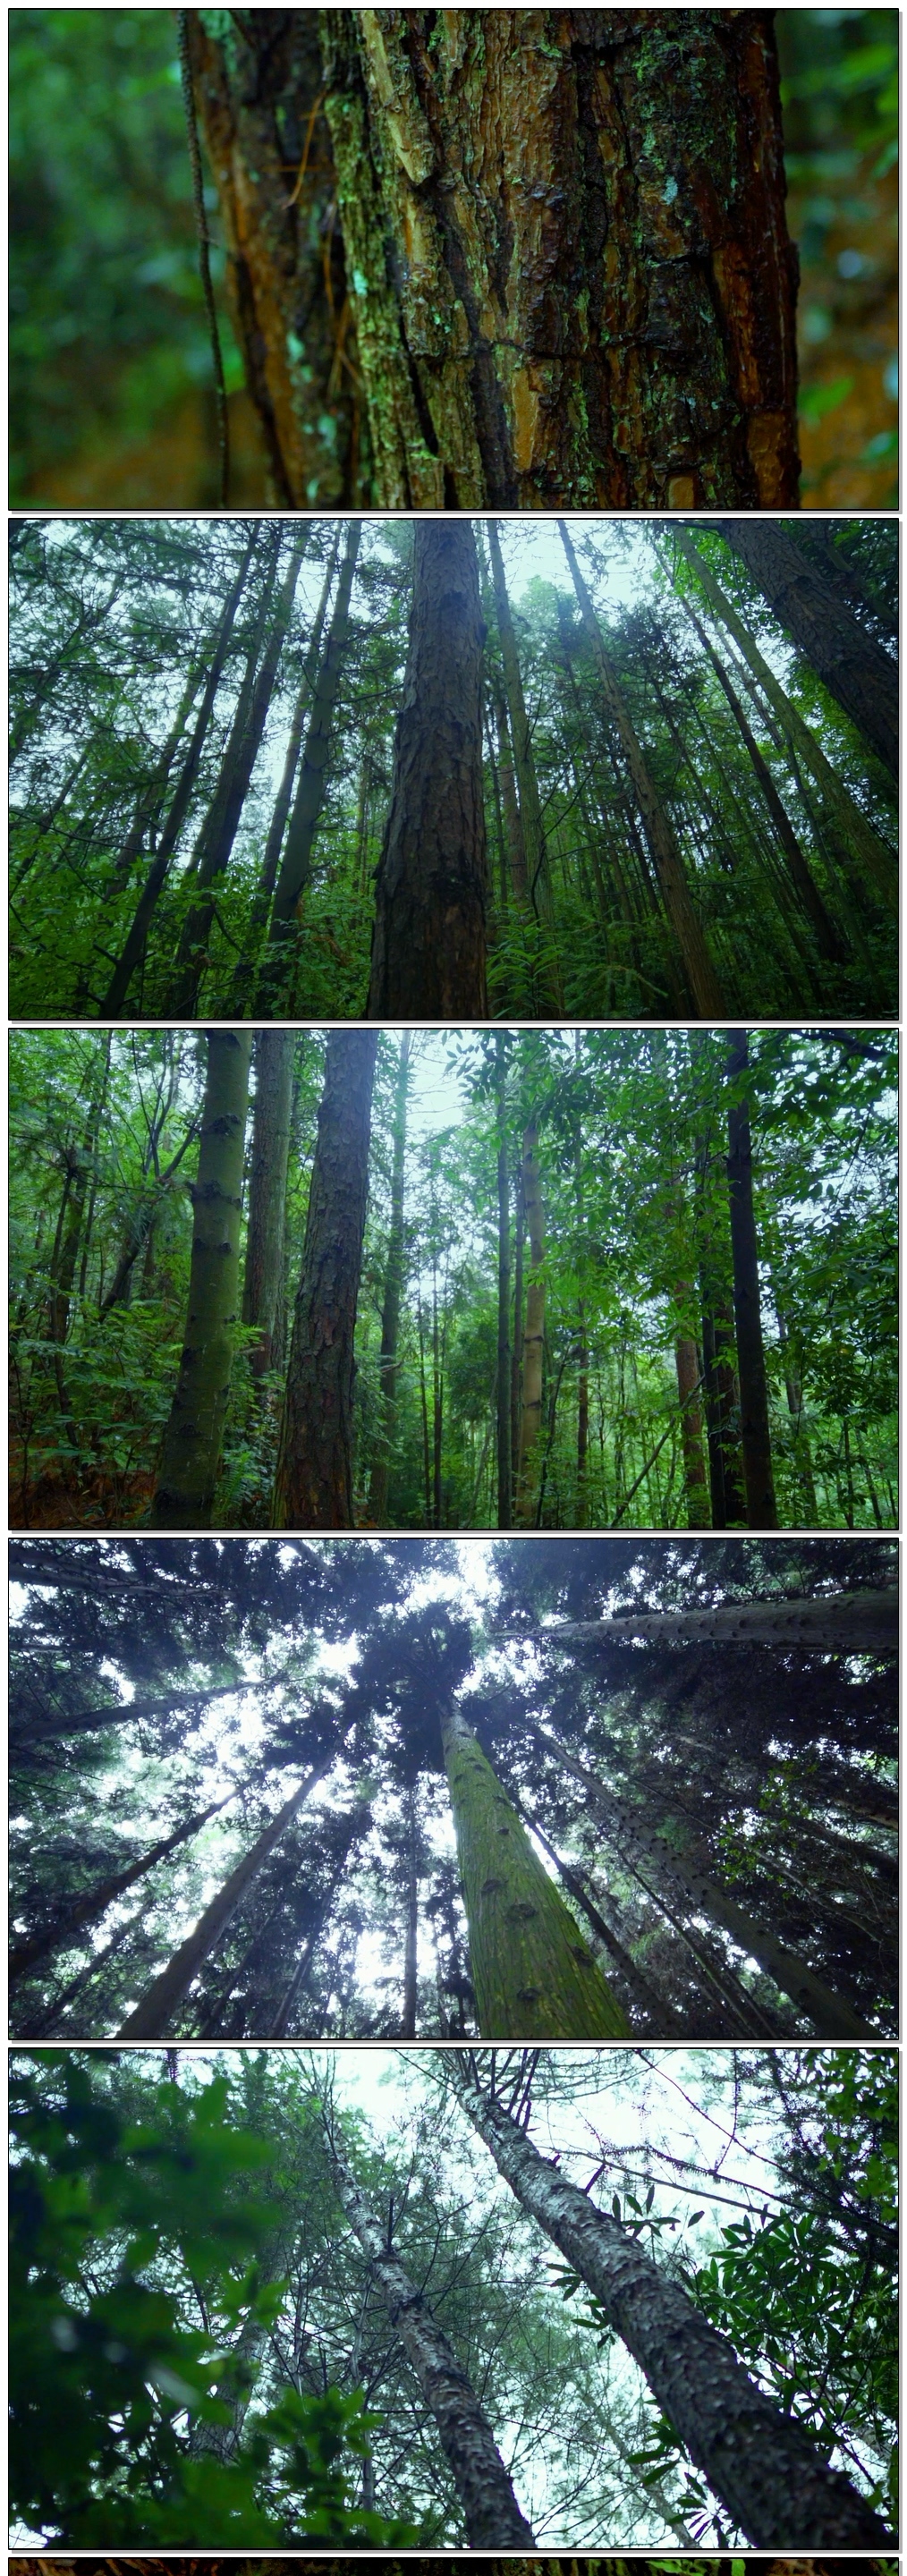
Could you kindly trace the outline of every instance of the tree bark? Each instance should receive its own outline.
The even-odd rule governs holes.
[[[736,1087],[748,1071],[748,1042],[746,1029],[730,1032],[727,1047],[727,1068],[730,1090],[728,1105],[728,1176],[735,1326],[741,1410],[741,1432],[749,1527],[775,1529],[778,1525],[774,1486],[764,1349],[761,1320],[761,1298],[753,1192],[749,1110],[746,1096],[736,1096]]]
[[[382,2295],[392,2325],[411,2363],[423,2400],[435,2420],[440,2441],[462,2508],[470,2550],[535,2547],[534,2536],[520,2509],[509,2476],[495,2444],[489,2422],[454,2351],[427,2304],[424,2293],[416,2288],[341,2154],[326,2118],[325,2131],[338,2198],[364,2252],[370,2274]]]
[[[525,1295],[525,1314],[522,1337],[522,1385],[518,1469],[514,1507],[515,1525],[532,1525],[535,1509],[538,1453],[542,1412],[545,1302],[546,1297],[544,1215],[537,1151],[537,1126],[533,1120],[524,1131],[522,1155],[522,1200],[530,1243],[530,1266]]]
[[[265,954],[260,965],[255,1008],[264,1017],[290,1011],[295,960],[294,949],[300,905],[310,876],[315,835],[325,799],[327,766],[349,635],[351,590],[364,522],[358,519],[348,522],[342,566],[327,641],[321,658],[311,708],[303,758],[272,903]]]
[[[587,585],[579,568],[566,523],[560,522],[560,531],[581,612],[584,633],[599,674],[606,710],[613,722],[626,759],[649,853],[655,870],[667,918],[674,933],[699,1017],[721,1017],[725,1007],[722,989],[690,897],[673,829],[660,799],[630,717],[629,710],[604,644]]]
[[[779,1598],[719,1604],[709,1608],[645,1613],[621,1612],[604,1621],[560,1622],[533,1632],[543,1642],[606,1647],[609,1639],[631,1638],[666,1646],[756,1644],[790,1653],[894,1656],[898,1650],[898,1589],[892,1587],[792,1598]]]
[[[755,2546],[774,2549],[890,2547],[890,2536],[880,2519],[843,2473],[829,2469],[808,2434],[754,2384],[728,2342],[701,2315],[680,2285],[666,2276],[619,2220],[595,2207],[589,2196],[539,2153],[527,2132],[482,2090],[474,2062],[453,2057],[451,2075],[460,2103],[523,2209],[532,2216],[585,2283],[642,2372],[662,2413],[732,2520]]]
[[[805,656],[813,670],[897,783],[899,774],[898,676],[896,664],[845,606],[834,586],[801,552],[790,532],[776,520],[726,520],[720,526],[723,540],[746,567],[778,621]]]
[[[274,1528],[351,1528],[353,1524],[352,1465],[352,1407],[355,1327],[367,1198],[372,1091],[379,1032],[333,1030],[329,1034],[299,1288],[296,1299],[277,1462],[273,1514]]]
[[[406,1805],[406,1901],[403,1990],[403,2006],[400,2037],[413,2040],[416,2035],[419,1898],[418,1845],[418,1829],[414,1787],[410,1785],[407,1792]]]
[[[255,1083],[248,1216],[242,1308],[243,1325],[259,1327],[259,1339],[249,1350],[249,1365],[254,1380],[261,1380],[276,1365],[275,1337],[279,1324],[284,1285],[285,1215],[293,1078],[297,1038],[295,1030],[258,1028],[254,1040]]]
[[[370,1478],[370,1515],[378,1528],[384,1525],[387,1512],[388,1483],[396,1431],[397,1354],[404,1271],[404,1193],[408,1082],[412,1033],[408,1028],[401,1034],[393,1122],[393,1159],[391,1189],[391,1218],[385,1271],[379,1364],[380,1414],[379,1443]]]
[[[442,1736],[455,1826],[459,1865],[469,1929],[471,1970],[480,2030],[485,2038],[610,2039],[629,2036],[629,2025],[570,1912],[537,1857],[515,1811],[476,1740],[456,1707],[442,1712]]]
[[[210,1526],[226,1416],[239,1300],[239,1252],[244,1148],[252,1032],[212,1030],[207,1033],[208,1069],[201,1121],[197,1178],[192,1193],[194,1216],[187,1317],[179,1373],[164,1441],[149,1527],[190,1529]]]
[[[786,237],[779,83],[768,12],[622,10],[360,11],[330,9],[323,13],[328,117],[373,454],[373,497],[378,506],[403,510],[779,508],[796,504],[794,304],[797,262]]]
[[[72,1938],[81,1928],[102,1916],[117,1897],[147,1874],[156,1863],[197,1834],[212,1815],[218,1813],[228,1801],[225,1797],[196,1813],[169,1835],[160,1839],[138,1859],[123,1870],[101,1882],[74,1903],[62,1917],[58,1917],[41,1933],[20,1944],[15,1944],[10,1954],[8,1975],[10,1986],[26,1975],[35,1963],[59,1949],[72,1946]]]
[[[482,649],[484,637],[473,526],[416,520],[414,527],[413,586],[406,673],[395,737],[391,799],[375,886],[376,908],[367,1017],[388,1020],[471,1020],[487,1018],[486,961],[487,884],[482,752]]]
[[[146,1992],[116,2036],[120,2039],[165,2037],[175,2012],[184,2000],[197,1973],[236,1912],[241,1901],[302,1804],[331,1769],[341,1747],[336,1743],[261,1833],[210,1902],[192,1933],[187,1937]]]

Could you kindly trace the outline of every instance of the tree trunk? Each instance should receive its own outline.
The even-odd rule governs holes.
[[[284,1285],[285,1216],[293,1079],[297,1037],[295,1030],[258,1028],[254,1040],[255,1082],[242,1318],[244,1326],[258,1328],[260,1338],[249,1350],[249,1365],[253,1378],[259,1382],[275,1366],[275,1335],[279,1324]]]
[[[219,683],[230,647],[237,614],[260,533],[260,522],[253,521],[223,610],[212,653],[204,691],[164,829],[150,865],[124,946],[97,1011],[100,1018],[121,1016],[133,975],[144,954],[148,929],[170,869],[171,861],[190,805],[208,732]]]
[[[96,1164],[101,1123],[105,1112],[110,1071],[111,1033],[107,1031],[102,1045],[96,1052],[93,1045],[88,1081],[90,1104],[80,1147],[70,1150],[56,1238],[51,1263],[49,1313],[49,1338],[61,1347],[67,1339],[71,1299],[78,1261],[86,1199]]]
[[[793,1452],[802,1491],[807,1526],[818,1529],[821,1517],[815,1483],[808,1428],[805,1414],[802,1381],[791,1359],[789,1336],[783,1302],[777,1281],[773,1276],[772,1286],[791,1428]]]
[[[749,1070],[747,1030],[738,1030],[728,1035],[727,1068],[730,1090],[728,1105],[728,1177],[735,1327],[741,1410],[741,1432],[749,1527],[774,1529],[778,1526],[772,1462],[767,1383],[761,1320],[761,1298],[753,1192],[749,1110],[746,1095],[738,1096],[736,1087]]]
[[[651,1984],[631,1954],[613,1932],[589,1896],[581,1878],[561,1857],[535,1817],[529,1815],[520,1799],[510,1790],[512,1805],[521,1822],[529,1828],[556,1866],[559,1876],[593,1929],[598,1940],[616,1964],[626,1987],[648,2019],[650,2035],[661,2039],[686,2037],[685,2029],[679,2017]]]
[[[847,845],[872,880],[877,897],[891,910],[897,912],[898,876],[896,860],[828,760],[817,739],[793,705],[756,646],[744,622],[721,589],[688,529],[679,526],[673,533],[676,545],[694,570],[715,617],[733,637],[745,661],[780,722],[783,734],[798,752],[825,797],[831,815],[840,828]]]
[[[690,1336],[678,1331],[674,1340],[675,1365],[680,1409],[680,1427],[687,1509],[687,1526],[692,1530],[710,1527],[709,1501],[702,1433],[702,1417],[696,1394],[700,1373],[696,1343]],[[691,1293],[687,1283],[677,1282],[674,1295],[679,1307],[689,1299]]]
[[[729,2516],[755,2546],[766,2548],[888,2548],[891,2539],[880,2519],[842,2473],[828,2468],[808,2433],[756,2386],[727,2341],[705,2320],[681,2286],[662,2272],[632,2233],[540,2154],[524,2128],[481,2089],[474,2060],[453,2057],[450,2069],[459,2100],[518,2201],[580,2275],[644,2375],[659,2408]]]
[[[149,2039],[165,2037],[174,2015],[184,2000],[195,1977],[239,1907],[241,1901],[310,1792],[328,1775],[342,1747],[336,1743],[260,1834],[206,1908],[194,1930],[180,1946],[158,1977],[154,1980],[117,2035],[118,2039]]]
[[[145,784],[138,797],[132,822],[114,863],[111,882],[118,889],[125,885],[148,834],[152,830],[168,785],[172,768],[198,688],[203,665],[197,661],[189,673],[172,729]]]
[[[275,1481],[273,1524],[275,1528],[352,1528],[352,1407],[355,1327],[367,1199],[371,1109],[378,1031],[332,1029],[329,1033],[299,1288],[296,1299]]]
[[[487,1018],[485,953],[487,889],[482,750],[482,649],[484,637],[474,531],[471,524],[416,520],[413,533],[413,589],[403,697],[396,728],[391,798],[374,890],[376,908],[367,1017],[394,1020]]]
[[[497,1143],[498,1261],[497,1308],[496,1438],[497,1442],[497,1528],[510,1529],[512,1512],[511,1453],[510,1251],[510,1222],[506,1091],[507,1045],[503,1033],[496,1033],[494,1075]]]
[[[197,1178],[192,1193],[194,1216],[187,1318],[179,1372],[148,1526],[155,1528],[210,1528],[227,1408],[239,1298],[239,1252],[244,1148],[252,1032],[212,1030],[207,1033],[208,1068],[201,1122]]]
[[[492,659],[487,665],[487,677],[494,713],[508,871],[507,891],[520,915],[529,910],[529,884],[525,845],[518,802],[505,695],[495,663]]]
[[[554,941],[551,883],[541,803],[521,673],[497,525],[493,519],[486,524],[492,567],[497,621],[519,801],[520,832],[529,899],[534,913],[549,934],[550,954],[546,959],[541,973],[542,999],[557,1015],[563,1013],[563,991]]]
[[[370,1507],[372,1520],[379,1529],[386,1520],[389,1476],[396,1433],[397,1352],[404,1271],[404,1193],[408,1082],[412,1033],[408,1028],[401,1034],[393,1122],[393,1158],[391,1192],[391,1219],[385,1271],[379,1364],[380,1441],[370,1478]]]
[[[60,1715],[49,1713],[36,1723],[33,1712],[28,1713],[28,1736],[34,1742],[86,1731],[93,1731],[112,1723],[137,1723],[185,1710],[191,1714],[217,1697],[239,1694],[250,1685],[234,1680],[224,1684],[192,1692],[175,1692],[156,1698],[109,1706],[97,1706],[70,1714]]]
[[[845,2000],[827,1987],[809,1966],[766,1931],[712,1876],[689,1863],[617,1795],[607,1790],[585,1766],[576,1761],[562,1741],[533,1724],[533,1735],[582,1786],[595,1811],[601,1816],[618,1851],[624,1838],[643,1854],[644,1860],[681,1890],[686,1910],[704,1911],[765,1969],[781,1993],[789,1996],[799,2014],[810,2020],[818,2037],[834,2040],[868,2040],[874,2036]]]
[[[512,1806],[481,1749],[457,1708],[442,1712],[442,1735],[455,1825],[459,1865],[469,1929],[471,1969],[480,2031],[485,2038],[610,2039],[629,2036],[629,2025],[570,1912],[538,1859]]]
[[[374,463],[372,497],[379,507],[405,510],[782,508],[796,503],[794,304],[796,261],[786,236],[778,77],[769,13],[513,10],[398,13],[330,9],[324,15],[328,117]]]
[[[897,782],[899,777],[898,679],[897,666],[846,607],[832,584],[801,552],[790,532],[776,520],[726,520],[719,529],[724,541],[746,567],[778,621],[808,660],[809,665]]]
[[[705,1609],[680,1609],[653,1613],[620,1612],[605,1621],[559,1622],[533,1632],[541,1642],[606,1648],[609,1639],[637,1638],[661,1646],[755,1644],[790,1653],[894,1656],[898,1650],[898,1589],[894,1586],[789,1599],[777,1597],[721,1604]]]
[[[537,1477],[537,1461],[542,1411],[545,1307],[546,1287],[544,1272],[544,1214],[537,1154],[537,1125],[532,1121],[524,1131],[521,1168],[522,1198],[530,1245],[530,1266],[525,1295],[525,1317],[522,1336],[522,1393],[520,1419],[518,1471],[514,1507],[514,1524],[531,1527],[534,1519]]]
[[[169,1001],[171,1017],[197,1017],[199,990],[207,965],[207,947],[215,911],[214,898],[205,891],[225,875],[269,712],[277,670],[290,621],[299,574],[308,541],[308,529],[293,535],[286,575],[275,603],[273,595],[283,532],[281,527],[267,532],[272,541],[265,551],[260,607],[248,648],[246,669],[215,793],[203,824],[187,875],[203,898],[193,902],[183,921]]]
[[[230,1003],[230,1016],[241,1018],[249,1015],[256,977],[258,951],[269,918],[296,777],[306,712],[312,702],[329,599],[339,551],[340,535],[338,528],[330,553],[318,606],[305,657],[291,720],[282,774],[275,800],[262,859],[260,878],[251,902],[244,952],[237,960]]]
[[[406,1903],[402,2018],[400,2036],[405,2039],[416,2038],[419,1899],[418,1847],[418,1830],[414,1788],[409,1787],[406,1802]]]
[[[428,2307],[424,2294],[411,2281],[383,2226],[378,2224],[363,2193],[340,2152],[326,2117],[325,2130],[332,2170],[340,2202],[365,2255],[371,2277],[380,2290],[395,2334],[399,2337],[415,2375],[423,2402],[433,2417],[462,2508],[470,2550],[535,2547],[533,2532],[520,2511],[508,2472],[498,2452],[488,2420],[453,2349]]]
[[[266,951],[260,965],[255,1007],[260,1016],[269,1017],[290,1011],[299,909],[311,872],[314,841],[325,798],[327,766],[349,635],[350,598],[363,525],[359,518],[348,523],[342,564],[328,636],[318,671],[307,730],[305,749],[272,903]]]
[[[690,897],[673,829],[660,799],[630,717],[629,710],[601,636],[588,588],[578,565],[568,529],[561,520],[560,531],[581,612],[584,633],[599,674],[606,710],[613,722],[626,759],[647,844],[669,922],[674,933],[699,1017],[721,1017],[725,1008],[722,990]]]
[[[8,1976],[11,1985],[28,1973],[35,1962],[61,1948],[71,1947],[73,1934],[103,1915],[116,1898],[148,1873],[156,1863],[198,1833],[211,1816],[219,1812],[229,1801],[225,1797],[192,1816],[171,1834],[159,1840],[141,1857],[119,1873],[99,1883],[71,1906],[63,1917],[57,1917],[46,1930],[13,1947],[10,1954]]]

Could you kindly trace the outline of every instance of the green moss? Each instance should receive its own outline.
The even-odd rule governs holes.
[[[481,2035],[490,2039],[572,2039],[621,2038],[631,2035],[625,2016],[588,1947],[576,1919],[549,1877],[478,1743],[452,1720],[445,1730],[445,1750],[463,1891],[469,1925],[471,1965]]]

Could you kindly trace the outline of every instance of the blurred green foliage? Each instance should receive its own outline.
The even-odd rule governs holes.
[[[896,505],[897,489],[889,477],[897,453],[896,230],[892,176],[898,153],[898,12],[893,9],[842,9],[777,11],[791,229],[798,244],[801,267],[799,328],[806,504]],[[881,469],[881,481],[863,479],[848,492],[828,485],[844,447],[857,468]],[[809,433],[828,420],[830,428],[813,452]]]

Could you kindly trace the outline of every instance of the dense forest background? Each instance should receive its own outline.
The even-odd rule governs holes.
[[[285,2055],[280,2052],[15,2052],[13,2059],[12,2484],[15,2545],[155,2547],[287,2547],[479,2549],[621,2546],[716,2546],[886,2547],[896,2398],[896,2063],[891,2051],[571,2051]],[[597,2576],[623,2576],[623,2561],[604,2560]],[[660,2561],[668,2576],[701,2561]],[[524,2576],[539,2562],[507,2556]]]
[[[12,1553],[12,2028],[25,2037],[151,2038],[678,2037],[869,2037],[893,2030],[897,1991],[896,1548],[890,1540],[610,1540],[14,1541]]]
[[[11,1040],[12,1222],[12,1516],[20,1525],[115,1524],[147,1516],[160,1526],[569,1527],[896,1526],[896,1037],[891,1033],[514,1031],[372,1033],[260,1030],[253,1041],[191,1031],[16,1031]]]
[[[210,352],[199,280],[173,13],[166,10],[11,10],[13,501],[51,508],[204,508],[218,501],[218,466]],[[846,9],[777,11],[787,151],[789,225],[802,260],[799,323],[804,507],[863,510],[895,505],[897,282],[896,247],[897,11]],[[227,315],[221,248],[212,253],[229,394],[234,507],[263,506],[265,462]],[[216,245],[220,240],[215,192],[208,179],[205,203]]]
[[[693,1018],[892,1015],[896,1008],[897,530],[883,523],[611,522],[562,523],[425,522],[416,543],[406,523],[296,521],[17,523],[12,534],[11,1002],[17,1017]],[[416,871],[411,896],[388,927],[385,890],[399,863]],[[416,891],[429,908],[426,961],[410,964]],[[457,931],[467,901],[469,961],[458,962]],[[427,998],[431,960],[448,980]]]

